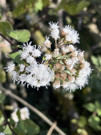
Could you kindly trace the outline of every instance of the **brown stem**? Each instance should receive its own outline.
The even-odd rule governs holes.
[[[10,43],[12,45],[14,45],[11,41],[2,34],[0,32],[0,36]]]
[[[57,48],[57,40],[55,40],[55,48]]]

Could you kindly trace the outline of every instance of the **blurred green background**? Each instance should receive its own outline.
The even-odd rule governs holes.
[[[10,76],[4,72],[4,68],[6,65],[8,60],[8,53],[17,51],[16,45],[20,45],[22,44],[11,39],[15,46],[12,46],[0,36],[0,81],[5,87],[10,89],[16,94],[37,108],[41,111],[53,121],[57,121],[60,128],[68,135],[101,135],[101,0],[0,0],[0,19],[2,15],[2,21],[7,20],[11,23],[14,29],[28,29],[31,33],[31,39],[33,42],[33,44],[41,45],[45,38],[45,36],[49,34],[49,27],[48,23],[51,21],[55,22],[59,22],[60,28],[68,24],[72,26],[79,32],[80,36],[80,44],[76,44],[75,46],[80,49],[85,51],[85,58],[91,63],[91,67],[93,71],[89,79],[89,85],[82,90],[78,90],[72,93],[62,90],[57,91],[52,89],[51,86],[47,88],[40,88],[39,90],[30,88],[24,88],[19,85],[13,84]],[[31,112],[31,119],[37,123],[40,127],[40,131],[39,135],[45,135],[49,129],[49,126],[35,114]],[[5,103],[5,109],[8,117],[15,107],[21,107],[23,106],[11,98],[7,97]],[[59,135],[55,131],[51,135]]]

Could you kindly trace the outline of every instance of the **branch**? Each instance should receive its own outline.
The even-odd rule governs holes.
[[[47,134],[47,135],[51,135],[56,126],[57,123],[55,121],[52,126],[50,128]]]
[[[41,112],[33,106],[28,103],[13,93],[9,90],[6,89],[1,86],[0,85],[0,90],[1,90],[7,95],[13,98],[24,105],[25,106],[27,107],[35,113],[45,121],[48,125],[52,126],[53,124],[54,123],[50,120]],[[57,125],[54,129],[61,135],[66,135]]]
[[[2,34],[0,32],[0,36],[10,43],[12,45],[14,45],[11,41]]]

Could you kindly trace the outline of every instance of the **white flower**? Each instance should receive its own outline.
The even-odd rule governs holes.
[[[28,45],[24,44],[23,49],[21,56],[22,59],[27,59],[27,57],[32,55],[34,57],[40,57],[41,55],[41,53],[39,49],[36,49],[36,45],[32,45],[31,47],[31,43],[27,44],[29,43],[26,44]]]
[[[34,48],[32,54],[32,56],[36,57],[40,57],[41,55],[41,51],[38,49]]]
[[[25,50],[23,50],[21,55],[21,59],[25,59],[29,56],[29,52],[28,52]]]
[[[71,92],[72,91],[74,91],[79,88],[78,87],[75,83],[70,83],[72,82],[68,83],[68,85],[66,89],[67,90]]]
[[[20,66],[20,72],[23,72],[25,67],[25,65],[23,64],[18,65]]]
[[[45,60],[49,60],[53,57],[52,56],[51,54],[45,54]]]
[[[68,82],[64,81],[66,82],[63,82],[62,86],[64,89],[68,87]]]
[[[45,39],[44,43],[47,48],[51,48],[51,43],[48,36],[47,38],[46,36],[46,41]]]
[[[14,83],[19,80],[19,75],[16,71],[12,71],[12,79]]]
[[[58,55],[59,55],[59,49],[57,47],[55,50],[54,48],[53,57],[54,57]]]
[[[30,64],[34,62],[32,61],[35,61],[34,57],[30,56],[29,55],[26,59],[26,62]]]
[[[71,51],[67,48],[69,47],[62,46],[61,49],[63,54],[65,54]]]
[[[5,134],[1,132],[0,135],[5,135]]]
[[[32,53],[33,49],[33,46],[31,46],[32,42],[30,42],[26,44],[22,44],[25,45],[23,47],[23,51],[26,51],[28,53]]]
[[[75,65],[76,64],[77,64],[79,60],[78,59],[77,57],[73,57],[75,58],[70,58],[65,60],[66,65],[69,65],[69,69],[71,69],[72,71],[72,69]]]
[[[23,107],[25,108],[20,109],[21,117],[22,120],[29,119],[30,113],[29,114],[29,109],[27,107]]]
[[[14,71],[15,65],[13,62],[8,62],[7,65],[7,67],[5,68],[7,72],[12,73]]]
[[[19,120],[17,114],[16,114],[18,109],[15,109],[13,113],[11,115],[12,119],[17,123]]]
[[[30,114],[28,109],[29,108],[25,107],[21,109],[19,109],[21,118],[23,120],[29,119]],[[18,108],[16,109],[15,109],[13,113],[11,115],[12,119],[17,123],[19,120],[18,116],[17,115]]]
[[[53,82],[53,87],[56,89],[60,88],[61,84],[60,86],[60,81],[59,80],[55,80],[54,84]]]
[[[84,64],[84,68],[81,69],[79,73],[79,76],[85,76],[86,77],[90,75],[92,71],[91,67],[90,69],[90,65],[87,61],[83,61],[85,62],[82,64]]]
[[[76,51],[76,48],[72,45],[71,44],[67,46],[70,52],[71,51]]]
[[[77,31],[71,28],[72,27],[68,25],[67,27],[66,25],[64,29],[63,27],[63,32],[64,32],[66,36],[66,40],[73,43],[73,44],[78,43],[79,43],[79,35]]]
[[[50,85],[48,84],[52,81],[54,74],[53,70],[52,70],[47,66],[43,64],[31,63],[33,64],[31,64],[25,68],[25,72],[20,74],[17,81],[19,84],[21,81],[22,86],[23,85],[27,84],[28,87],[29,85],[33,87],[38,87]]]
[[[53,37],[56,41],[59,37],[59,28],[58,23],[49,22],[51,23],[49,23],[51,32],[52,39]]]
[[[76,84],[76,86],[77,84],[80,89],[86,85],[88,84],[88,78],[86,77],[80,76],[82,77],[77,77],[75,82]]]

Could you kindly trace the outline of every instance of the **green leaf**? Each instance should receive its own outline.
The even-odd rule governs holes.
[[[13,12],[14,17],[17,17],[23,14],[28,11],[31,7],[33,7],[36,1],[37,0],[24,0],[20,2],[19,2],[14,11]]]
[[[0,132],[3,132],[4,130],[2,125],[0,125]]]
[[[22,51],[19,51],[11,54],[9,54],[9,56],[10,58],[14,60],[14,62],[18,63],[19,64],[23,63],[25,61],[21,60],[21,55]]]
[[[93,115],[89,117],[88,122],[91,127],[95,130],[97,131],[101,131],[100,121],[101,123],[101,121],[99,117],[97,116],[93,116]]]
[[[20,119],[17,125],[14,129],[15,132],[19,135],[34,135],[38,134],[40,130],[38,125],[33,122],[32,120],[28,119],[27,119],[23,121],[21,120]]]
[[[31,35],[29,31],[27,30],[12,30],[11,32],[10,30],[9,36],[20,42],[25,42],[29,41]]]
[[[91,56],[92,63],[97,66],[99,65],[97,58],[95,56]]]
[[[37,12],[43,9],[43,5],[42,0],[37,0],[37,2],[35,4],[35,12]]]
[[[59,60],[60,64],[64,65],[64,63],[61,59],[60,62]]]
[[[18,118],[20,121],[21,117],[20,111],[19,109],[16,113],[18,117]]]
[[[83,10],[83,8],[88,6],[90,3],[91,2],[83,0],[81,1],[77,4],[76,12],[78,13]]]
[[[25,61],[21,60],[21,56],[19,55],[17,55],[14,60],[16,63],[21,64]]]
[[[0,103],[3,103],[6,97],[5,94],[0,91]]]
[[[72,75],[69,70],[64,70],[64,72],[70,75]]]
[[[12,25],[7,21],[3,21],[5,22],[0,22],[0,33],[1,33],[6,36],[8,36],[9,32],[13,30]]]
[[[90,112],[94,112],[95,110],[96,109],[94,104],[92,103],[87,103],[89,104],[85,104],[84,107],[86,109]]]
[[[17,57],[15,56],[21,55],[22,51],[18,51],[13,53],[12,53],[8,55],[11,59],[15,59]]]
[[[78,123],[79,127],[84,128],[86,126],[87,122],[87,118],[83,116],[80,116],[80,120],[79,118]]]
[[[4,70],[0,68],[0,82],[3,83],[6,81],[6,74]]]
[[[4,131],[4,133],[8,135],[12,135],[12,133],[8,125],[7,125]]]
[[[67,13],[71,15],[75,15],[79,13],[81,12],[79,11],[82,11],[84,7],[86,7],[91,3],[88,1],[83,0],[79,2],[79,3],[75,1],[67,1],[67,4],[66,1],[64,5],[63,3],[63,8]]]
[[[101,106],[99,102],[97,100],[95,103],[96,111],[99,117],[100,115],[101,117]]]
[[[4,116],[0,110],[0,125],[2,125],[5,119],[4,120]]]

